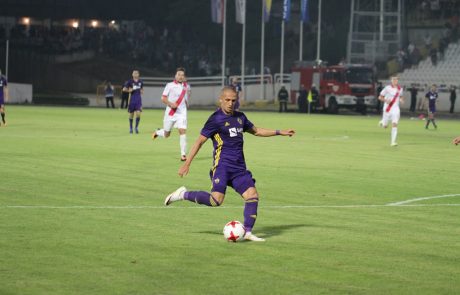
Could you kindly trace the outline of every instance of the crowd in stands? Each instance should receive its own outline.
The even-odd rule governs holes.
[[[422,42],[417,44],[415,40],[410,40],[406,48],[400,48],[396,54],[396,56],[399,66],[399,70],[402,71],[406,68],[416,66],[425,57],[429,57],[433,65],[436,66],[439,60],[443,60],[445,51],[451,42],[457,42],[459,38],[459,29],[460,1],[452,0],[425,0],[421,1],[415,0],[411,0],[407,2],[408,15],[414,25],[436,26],[438,24],[442,25],[443,29],[441,34],[432,37],[428,31],[424,36]]]
[[[218,44],[210,45],[205,44],[196,32],[179,28],[153,28],[139,21],[132,30],[127,30],[124,26],[118,29],[112,28],[77,28],[60,26],[54,27],[17,25],[11,29],[9,37],[11,41],[11,46],[22,48],[32,48],[41,53],[52,54],[62,54],[90,49],[102,55],[126,62],[167,71],[178,66],[183,66],[189,69],[188,74],[202,76],[219,75],[221,71],[220,48]],[[239,69],[239,60],[235,57],[229,56],[227,60],[230,69]],[[6,38],[6,29],[0,25],[0,40]]]
[[[453,17],[456,17],[458,20],[458,14],[460,10],[460,2],[456,0],[407,0],[406,5],[411,19],[415,21],[429,22],[441,20]]]

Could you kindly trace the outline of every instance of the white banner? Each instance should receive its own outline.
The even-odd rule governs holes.
[[[235,0],[236,16],[236,22],[240,24],[244,24],[245,20],[246,8],[246,0]]]

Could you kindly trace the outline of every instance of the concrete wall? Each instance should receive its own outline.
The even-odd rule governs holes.
[[[437,111],[449,111],[450,109],[450,93],[448,92],[440,92],[439,95],[437,103]],[[401,107],[402,110],[409,110],[411,101],[411,96],[409,91],[406,91],[404,94],[405,103]],[[417,97],[418,95],[418,101],[422,100],[426,99],[424,98],[426,93],[424,92],[419,91]],[[457,99],[456,103],[455,112],[456,112],[460,111],[460,99]],[[457,97],[458,95],[459,97],[460,93],[458,90],[457,93]],[[426,111],[426,106],[425,109]]]
[[[192,93],[191,96],[190,104],[196,106],[207,106],[216,104],[222,86],[193,86],[192,83],[191,88]],[[144,89],[144,93],[142,97],[143,106],[147,108],[152,108],[165,107],[161,101],[161,98],[164,87],[146,86]],[[260,99],[260,85],[245,85],[246,90],[245,101],[250,102],[254,102]],[[273,100],[273,84],[265,84],[265,96],[266,100]]]
[[[31,84],[9,83],[8,82],[9,99],[7,103],[8,104],[12,104],[31,103],[32,101],[33,91],[33,87]]]

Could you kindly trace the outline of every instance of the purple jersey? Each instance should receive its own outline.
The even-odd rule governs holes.
[[[132,89],[131,96],[131,101],[133,102],[137,102],[137,101],[141,102],[141,89],[143,89],[143,81],[141,80],[135,81],[132,79],[126,83],[126,87]]]
[[[434,91],[430,91],[424,96],[428,99],[429,103],[429,111],[431,112],[435,112],[436,110],[436,101],[438,98],[438,93]]]
[[[4,101],[4,87],[7,87],[7,79],[5,77],[1,76],[0,77],[0,100],[2,105]]]
[[[214,169],[218,166],[227,167],[231,169],[246,170],[246,165],[243,150],[244,139],[243,138],[243,132],[250,130],[254,126],[247,118],[244,113],[235,111],[232,115],[227,115],[220,108],[210,116],[201,131],[201,135],[212,139],[214,147],[213,157],[214,156]]]
[[[131,113],[135,111],[140,111],[142,110],[142,106],[141,91],[143,88],[143,81],[141,80],[135,81],[132,79],[126,83],[126,87],[132,89],[130,101],[128,108],[128,112]]]

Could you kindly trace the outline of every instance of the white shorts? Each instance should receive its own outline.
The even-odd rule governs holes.
[[[171,128],[186,129],[187,129],[187,117],[185,116],[176,116],[178,115],[173,116],[165,115],[163,125],[163,129],[168,132],[169,132],[173,129]]]
[[[397,109],[391,110],[390,111],[390,112],[383,111],[383,115],[382,122],[383,126],[388,126],[389,121],[391,121],[393,123],[398,124],[400,117],[400,110],[398,107]]]

